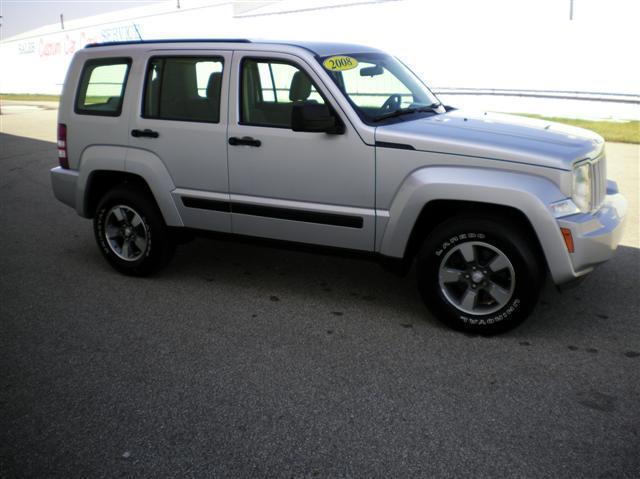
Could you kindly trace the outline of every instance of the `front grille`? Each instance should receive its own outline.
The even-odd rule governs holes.
[[[603,154],[591,163],[592,183],[592,206],[594,210],[599,208],[602,204],[606,195],[606,158],[603,152]]]

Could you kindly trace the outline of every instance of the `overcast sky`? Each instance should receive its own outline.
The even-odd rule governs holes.
[[[60,13],[64,14],[65,21],[97,14],[119,10],[151,3],[157,3],[157,0],[68,0],[64,1],[50,0],[0,0],[0,15],[2,15],[0,33],[2,39],[42,26],[59,22]]]

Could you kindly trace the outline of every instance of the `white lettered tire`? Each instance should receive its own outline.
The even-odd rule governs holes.
[[[510,226],[508,220],[497,218],[474,218],[461,216],[452,218],[438,226],[424,242],[418,256],[417,264],[418,286],[426,306],[439,319],[453,328],[474,333],[490,335],[506,331],[518,325],[529,315],[536,305],[544,276],[543,259],[537,254],[534,240],[525,236],[518,228]]]
[[[101,200],[97,208],[93,223],[96,241],[102,253],[112,267],[124,274],[135,276],[145,276],[157,272],[172,258],[175,246],[154,199],[146,192],[141,191],[133,186],[123,185],[108,192]]]

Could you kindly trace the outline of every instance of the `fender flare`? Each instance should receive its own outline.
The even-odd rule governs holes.
[[[129,148],[127,152],[125,163],[125,171],[135,174],[143,178],[147,183],[164,218],[166,225],[171,226],[182,227],[184,224],[173,199],[171,192],[176,189],[174,182],[162,160],[155,154],[147,150],[133,148]]]
[[[403,258],[414,226],[425,205],[436,200],[467,201],[503,206],[517,209],[528,219],[537,235],[552,276],[557,283],[570,279],[574,273],[572,262],[566,247],[558,224],[548,208],[548,204],[566,197],[553,182],[546,178],[529,174],[482,168],[434,166],[422,168],[411,173],[398,189],[388,212],[389,218],[379,240],[378,249],[382,255],[399,258]]]
[[[78,168],[78,174],[76,194],[76,210],[82,217],[89,217],[87,195],[87,187],[89,184],[91,176],[95,171],[106,171],[123,172],[125,168],[125,161],[127,148],[123,147],[107,145],[93,145],[85,148],[80,156]]]
[[[149,151],[118,146],[102,145],[94,145],[85,149],[81,156],[76,194],[76,210],[82,216],[87,217],[87,188],[91,175],[97,171],[109,171],[134,174],[142,178],[147,184],[152,193],[165,221],[168,226],[185,226],[173,200],[171,193],[175,188],[172,178],[159,157]]]

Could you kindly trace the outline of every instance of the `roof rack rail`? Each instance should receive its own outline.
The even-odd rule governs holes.
[[[93,48],[111,46],[146,44],[182,43],[251,43],[251,41],[247,39],[225,39],[217,38],[215,39],[171,39],[149,40],[142,40],[120,41],[97,43],[92,43],[85,46],[85,48]]]

